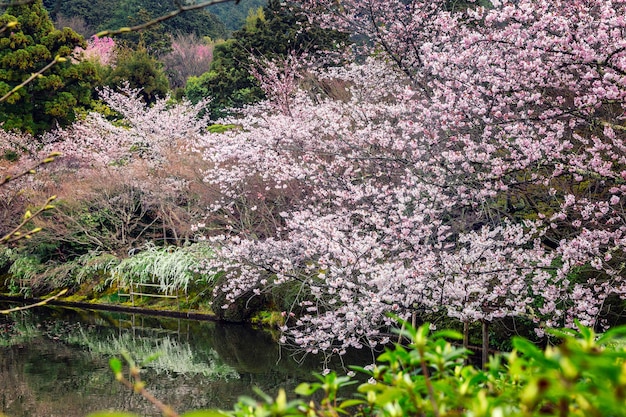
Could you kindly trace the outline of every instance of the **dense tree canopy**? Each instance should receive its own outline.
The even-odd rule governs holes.
[[[362,0],[306,0],[310,18],[327,27],[356,34],[370,40],[370,59],[319,73],[319,78],[345,86],[348,92],[340,99],[297,91],[290,79],[267,67],[265,86],[274,88],[282,79],[290,105],[250,107],[242,119],[231,120],[244,128],[206,138],[205,158],[212,163],[205,179],[222,191],[222,198],[211,207],[215,219],[232,218],[231,229],[216,241],[223,243],[221,259],[210,266],[227,271],[221,293],[226,295],[225,310],[235,301],[275,292],[295,294],[283,307],[298,317],[284,326],[292,341],[313,351],[338,349],[382,341],[386,315],[441,312],[467,323],[516,316],[535,326],[540,335],[544,327],[572,325],[575,317],[589,325],[610,325],[611,305],[626,293],[624,266],[626,149],[623,105],[626,94],[626,4],[621,1],[593,0],[493,2],[490,8],[451,9],[448,1]]]
[[[63,62],[59,61],[34,80],[14,93],[4,102],[0,104],[0,121],[5,129],[16,129],[37,133],[59,124],[64,125],[75,119],[75,108],[90,105],[95,77],[95,70],[92,64],[87,62],[76,63],[70,58],[76,46],[85,46],[83,38],[70,29],[56,30],[39,0],[31,4],[9,7],[0,18],[0,26],[13,22],[18,22],[16,26],[0,34],[0,96],[7,93],[31,76],[41,70],[57,58],[66,58]]]
[[[158,97],[166,97],[169,91],[169,85],[168,80],[161,63],[151,56],[145,48],[140,48],[137,50],[124,50],[118,53],[115,66],[109,74],[104,78],[104,84],[113,88],[121,86],[125,84],[132,88],[141,90],[141,95],[147,104],[151,104],[155,102]]]

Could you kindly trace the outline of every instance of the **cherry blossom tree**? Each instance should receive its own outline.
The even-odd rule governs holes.
[[[87,48],[83,49],[82,48],[78,49],[78,52],[83,54],[81,58],[88,60],[95,61],[102,65],[113,65],[115,57],[115,47],[116,45],[114,39],[109,37],[104,37],[100,38],[96,36],[92,36],[87,42]]]
[[[159,100],[151,106],[146,106],[141,97],[141,91],[122,85],[117,91],[104,87],[99,93],[101,100],[117,115],[118,122],[112,122],[101,113],[93,112],[89,113],[86,118],[65,129],[58,129],[44,134],[40,140],[44,143],[43,152],[54,150],[61,152],[65,160],[85,167],[94,166],[105,166],[128,161],[133,158],[145,159],[155,166],[162,165],[178,145],[189,146],[207,124],[207,120],[198,116],[207,102],[201,102],[195,105],[185,101],[178,103],[171,103],[168,98]]]
[[[290,97],[288,113],[271,102],[248,108],[235,122],[244,128],[202,138],[206,158],[212,165],[205,180],[221,190],[222,196],[210,209],[231,221],[227,234],[213,237],[221,246],[221,258],[208,266],[227,270],[221,291],[229,302],[285,286],[295,295],[289,307],[298,315],[286,323],[287,337],[311,351],[329,351],[385,341],[386,312],[403,315],[438,310],[466,322],[521,315],[537,323],[537,327],[570,325],[575,317],[587,324],[600,324],[606,301],[624,295],[623,262],[625,169],[623,104],[626,69],[625,2],[597,0],[491,2],[493,6],[451,11],[438,1],[335,1],[315,0],[303,2],[324,25],[368,37],[374,56],[358,64],[318,72],[319,79],[344,80],[350,97],[341,101],[310,91],[300,91]],[[242,229],[243,207],[259,207],[262,202],[276,229],[259,239]],[[282,196],[269,203],[264,191]]]

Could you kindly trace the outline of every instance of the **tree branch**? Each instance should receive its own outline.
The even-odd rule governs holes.
[[[170,12],[160,16],[142,24],[130,27],[125,27],[115,30],[105,30],[97,33],[95,36],[100,37],[116,35],[136,31],[142,30],[146,28],[172,18],[184,12],[200,9],[217,4],[235,1],[236,5],[240,0],[213,0],[187,6],[183,6],[176,2],[178,8]]]
[[[68,289],[64,289],[54,296],[52,296],[41,301],[36,303],[4,310],[0,310],[0,314],[9,314],[13,312],[21,311],[44,305],[58,298],[67,293]]]

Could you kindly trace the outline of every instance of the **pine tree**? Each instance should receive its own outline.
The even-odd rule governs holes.
[[[93,64],[86,62],[76,62],[70,58],[76,46],[86,46],[84,39],[71,29],[56,30],[40,0],[30,4],[8,7],[0,17],[0,26],[13,22],[18,22],[15,26],[0,34],[0,96],[5,95],[31,76],[41,70],[56,59],[57,63],[38,77],[15,92],[0,104],[0,122],[5,130],[20,130],[38,134],[57,125],[64,125],[75,120],[75,108],[90,105],[92,97],[92,86],[96,79],[96,73]]]

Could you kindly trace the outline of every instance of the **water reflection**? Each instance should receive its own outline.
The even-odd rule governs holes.
[[[0,410],[11,417],[44,416],[81,417],[95,410],[114,409],[132,411],[144,416],[159,416],[153,406],[115,382],[108,365],[109,358],[125,350],[140,361],[158,351],[158,357],[142,366],[142,376],[151,392],[180,412],[201,408],[230,408],[240,395],[250,395],[254,385],[269,393],[275,393],[278,387],[294,388],[298,381],[309,380],[311,372],[319,370],[321,365],[315,361],[308,364],[298,363],[283,353],[269,334],[246,326],[187,320],[44,307],[0,317]]]

